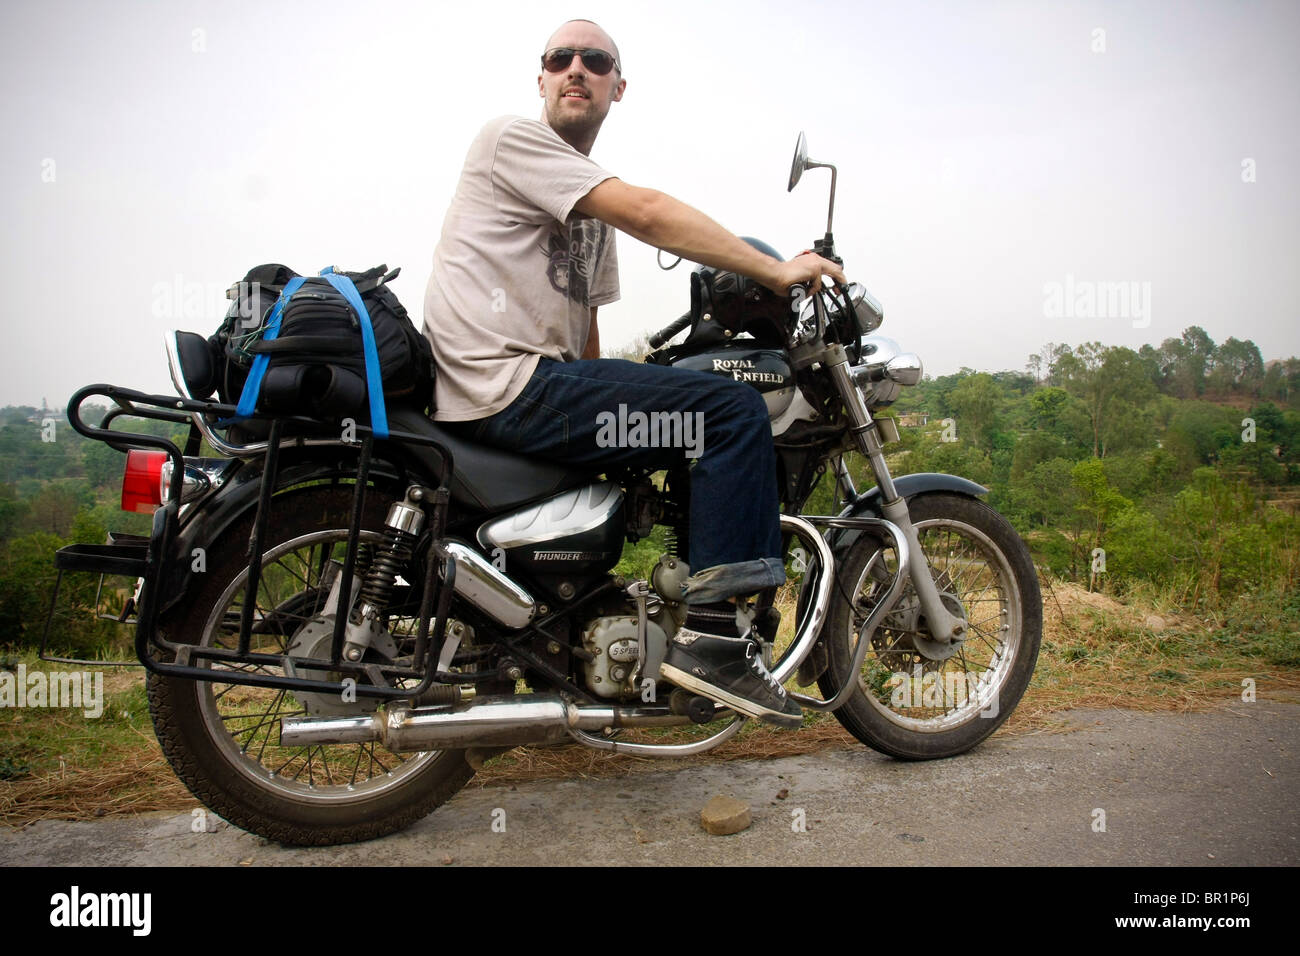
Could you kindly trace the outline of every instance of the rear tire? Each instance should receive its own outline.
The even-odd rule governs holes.
[[[297,845],[327,845],[372,839],[400,830],[419,820],[460,790],[474,774],[461,749],[396,756],[377,743],[288,748],[278,745],[279,719],[306,711],[292,691],[164,677],[150,673],[147,684],[151,714],[162,749],[175,772],[197,798],[232,824],[276,842]],[[262,615],[250,646],[251,650],[282,651],[324,598],[312,569],[341,556],[351,513],[352,485],[317,486],[277,496],[264,538],[263,577],[257,603]],[[254,519],[249,513],[207,549],[207,569],[196,588],[159,623],[167,639],[177,642],[234,647],[247,572],[246,548]],[[392,494],[370,489],[362,532],[380,530]],[[355,712],[364,713],[367,699],[361,696]],[[281,668],[258,667],[259,671],[282,674]],[[265,626],[270,609],[277,611],[273,624]]]

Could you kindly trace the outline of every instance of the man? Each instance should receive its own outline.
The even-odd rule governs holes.
[[[435,418],[481,442],[595,468],[619,465],[664,468],[682,465],[682,449],[602,447],[597,416],[624,404],[629,412],[703,414],[704,446],[690,473],[690,559],[695,571],[684,589],[689,611],[664,660],[661,677],[753,717],[790,727],[801,724],[801,711],[765,668],[751,638],[738,633],[733,598],[783,583],[775,462],[766,404],[752,387],[702,372],[599,359],[598,307],[619,298],[615,228],[673,254],[750,277],[784,296],[795,283],[819,282],[824,272],[844,281],[838,266],[811,254],[784,263],[763,254],[698,211],[658,191],[627,185],[588,158],[606,114],[626,89],[617,46],[595,22],[573,19],[560,27],[545,45],[537,87],[544,102],[541,122],[506,116],[488,123],[471,146],[437,248],[425,303],[425,326],[438,368]]]

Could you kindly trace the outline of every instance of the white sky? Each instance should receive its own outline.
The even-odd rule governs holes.
[[[784,187],[797,131],[806,130],[813,158],[839,166],[836,236],[847,270],[886,305],[885,332],[921,355],[930,374],[1020,367],[1046,342],[1156,343],[1198,323],[1216,340],[1252,337],[1267,360],[1300,353],[1300,6],[1293,2],[1032,3],[952,2],[511,2],[5,2],[1,8],[0,219],[5,225],[0,404],[62,404],[77,387],[96,380],[170,393],[160,333],[172,327],[211,333],[225,308],[220,292],[258,262],[280,261],[300,270],[402,266],[394,291],[418,317],[434,245],[467,147],[482,123],[504,113],[538,116],[537,57],[550,31],[574,15],[599,20],[620,45],[628,90],[609,115],[592,157],[628,182],[660,189],[696,206],[736,232],[761,237],[789,257],[824,231],[828,173],[812,170],[789,196]],[[609,347],[665,325],[688,308],[688,267],[659,272],[652,249],[620,236],[623,301],[601,310],[602,341]],[[1122,318],[1047,318],[1045,284],[1092,281],[1150,283],[1150,326]],[[1243,182],[1242,160],[1254,159],[1256,182]],[[1106,51],[1092,51],[1100,27]]]

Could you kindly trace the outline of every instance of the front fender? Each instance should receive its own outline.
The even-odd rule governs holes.
[[[894,478],[894,485],[899,495],[906,500],[930,492],[949,492],[978,498],[988,493],[988,489],[970,480],[957,476],[940,473],[917,473]],[[881,495],[879,487],[874,487],[859,495],[840,512],[839,517],[883,517],[881,509]],[[838,559],[854,542],[861,532],[856,529],[832,529],[827,538],[828,543]]]

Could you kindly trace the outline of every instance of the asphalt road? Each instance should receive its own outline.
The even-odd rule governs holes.
[[[788,758],[719,763],[611,779],[546,781],[506,788],[468,788],[406,832],[366,844],[314,849],[282,848],[211,818],[209,832],[191,832],[191,814],[158,813],[80,823],[48,822],[0,831],[0,865],[382,865],[721,864],[942,865],[946,864],[1289,865],[1300,863],[1300,705],[1263,700],[1205,714],[1147,714],[1118,710],[1069,712],[1070,732],[994,738],[963,757],[929,763],[898,763],[861,747]],[[698,824],[701,807],[719,792],[749,803],[754,823],[739,835],[710,836]]]

